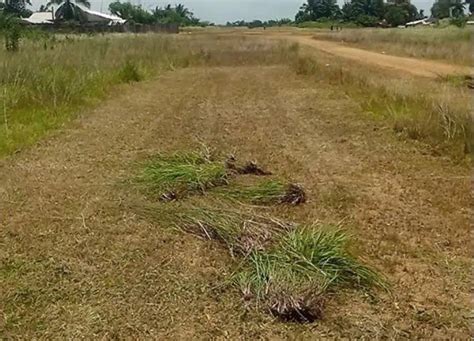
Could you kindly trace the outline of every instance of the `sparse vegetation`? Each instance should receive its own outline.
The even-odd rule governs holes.
[[[243,257],[247,256],[256,250],[263,250],[269,247],[278,237],[294,228],[295,224],[285,222],[275,218],[265,215],[258,215],[253,213],[249,213],[236,209],[221,207],[212,208],[194,208],[190,210],[186,210],[178,215],[179,220],[176,224],[177,228],[186,232],[211,240],[216,240],[222,243],[229,251],[232,255]]]

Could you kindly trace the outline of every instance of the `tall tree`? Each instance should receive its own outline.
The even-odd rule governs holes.
[[[464,14],[465,3],[460,0],[436,0],[431,9],[431,12],[434,17],[439,19],[446,18],[451,16],[456,17],[463,16]]]
[[[84,21],[84,13],[81,8],[76,5],[81,5],[87,8],[90,8],[90,2],[87,0],[51,0],[46,6],[48,9],[55,5],[59,5],[58,6],[55,12],[55,19],[58,20],[67,20],[67,21],[71,20]]]
[[[26,7],[27,5],[31,5],[31,4],[30,0],[5,0],[5,2],[3,5],[3,10],[7,13],[12,14],[16,16],[26,17],[30,15],[31,15],[31,11],[29,11]]]
[[[336,0],[307,0],[307,3],[304,3],[301,7],[295,18],[295,22],[312,21],[324,18],[334,18],[340,15],[340,10],[337,4]]]
[[[343,15],[346,19],[356,21],[359,16],[367,16],[374,17],[378,19],[383,19],[385,12],[385,5],[383,0],[353,0],[350,2],[345,4],[342,9]]]

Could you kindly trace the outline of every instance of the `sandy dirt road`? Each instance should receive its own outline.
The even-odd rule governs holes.
[[[291,34],[277,33],[268,33],[268,37],[279,39],[283,39],[306,46],[312,47],[330,54],[364,64],[383,68],[415,76],[434,78],[449,75],[474,75],[474,68],[424,59],[419,59],[389,55],[352,47],[346,46],[340,43],[315,39],[310,35]]]
[[[240,66],[236,67],[192,68],[165,73],[159,79],[117,89],[114,96],[49,138],[26,150],[0,161],[0,335],[8,339],[254,339],[297,339],[382,338],[467,339],[469,334],[469,252],[465,241],[469,239],[469,170],[419,150],[413,144],[398,140],[391,131],[363,118],[356,104],[338,95],[337,89],[309,78],[301,77],[283,66]],[[198,148],[201,142],[225,152],[234,152],[243,159],[254,159],[282,176],[304,184],[309,194],[309,202],[293,211],[291,219],[343,222],[357,238],[357,246],[369,262],[386,274],[393,286],[393,294],[371,299],[348,291],[330,301],[323,320],[313,325],[282,324],[266,314],[244,309],[239,293],[229,290],[216,291],[216,286],[230,273],[232,261],[226,251],[211,242],[200,240],[139,216],[132,207],[146,200],[125,182],[136,173],[137,162],[156,153]],[[274,214],[285,214],[280,206]]]

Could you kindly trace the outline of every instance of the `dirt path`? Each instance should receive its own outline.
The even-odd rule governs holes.
[[[118,89],[117,95],[79,118],[61,132],[30,149],[0,161],[0,335],[14,338],[223,339],[418,338],[468,339],[469,334],[469,283],[470,255],[466,243],[469,236],[469,170],[423,152],[412,144],[400,141],[381,125],[364,119],[356,105],[328,85],[297,76],[285,67],[241,67],[187,69],[168,73],[156,80]],[[158,152],[198,148],[200,141],[223,152],[234,152],[244,159],[255,159],[283,176],[304,183],[311,202],[289,213],[279,207],[274,213],[298,220],[342,221],[358,239],[356,247],[373,264],[388,276],[393,286],[393,296],[384,295],[371,299],[349,291],[331,300],[323,321],[311,326],[278,323],[265,314],[245,310],[237,292],[215,288],[231,271],[231,261],[226,252],[214,244],[172,231],[168,226],[139,217],[131,207],[142,204],[144,198],[124,182],[134,174],[136,162]]]
[[[321,40],[317,40],[310,36],[294,35],[275,35],[275,37],[281,38],[307,46],[313,47],[330,54],[349,59],[357,62],[380,67],[405,73],[412,75],[433,78],[438,78],[439,76],[454,75],[469,75],[474,74],[474,69],[469,67],[449,64],[436,61],[396,56],[379,53],[357,48],[345,46],[339,43],[335,42]]]

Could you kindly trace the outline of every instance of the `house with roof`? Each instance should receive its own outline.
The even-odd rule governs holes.
[[[38,25],[47,25],[52,24],[66,20],[66,12],[73,13],[75,20],[80,22],[83,24],[95,24],[110,25],[125,24],[127,21],[117,16],[100,12],[91,10],[78,4],[68,3],[64,3],[55,10],[53,9],[47,12],[34,12],[30,17],[22,19],[25,24]]]

